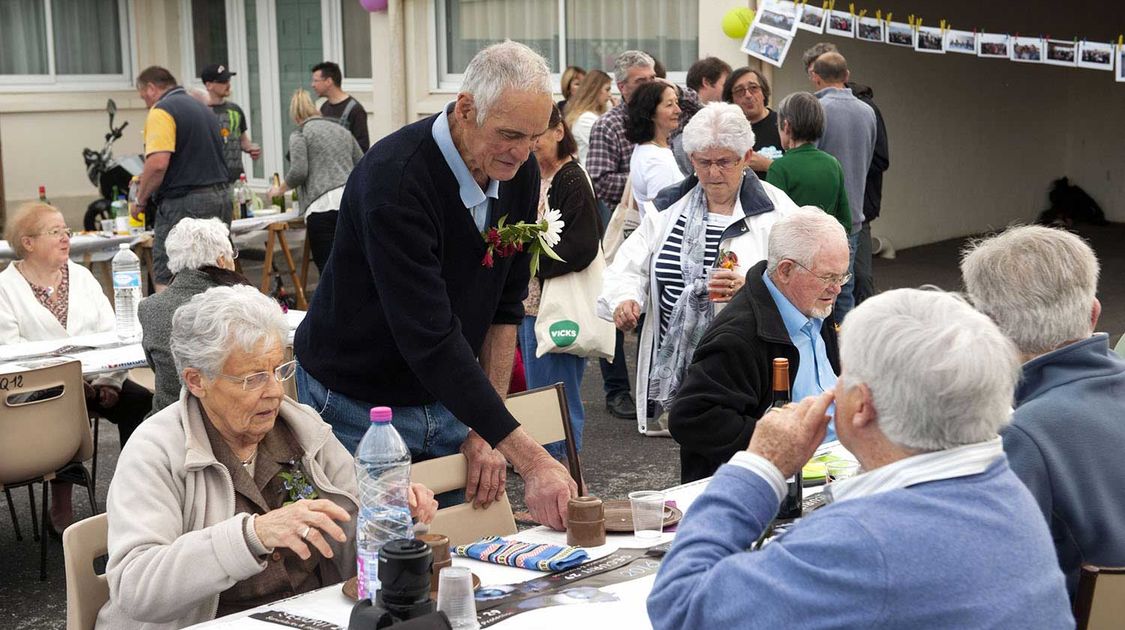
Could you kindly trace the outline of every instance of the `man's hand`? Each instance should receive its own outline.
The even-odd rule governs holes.
[[[640,316],[640,307],[637,301],[631,300],[626,300],[618,305],[614,312],[614,323],[617,328],[623,332],[628,332],[632,330],[637,326]]]
[[[251,144],[249,148],[246,151],[250,156],[252,160],[257,160],[260,158],[262,151],[259,145],[255,144]]]
[[[146,207],[138,203],[134,203],[130,211],[130,216],[135,220],[140,221],[140,214],[144,213]]]
[[[578,495],[578,489],[573,479],[564,467],[544,452],[544,456],[531,469],[519,471],[525,483],[525,502],[533,518],[540,523],[558,531],[566,530],[566,518],[569,499]]]
[[[747,450],[772,462],[786,478],[791,477],[807,463],[823,440],[830,418],[825,413],[835,397],[832,390],[815,397],[807,397],[798,404],[790,403],[783,408],[770,410],[758,420]]]
[[[120,390],[110,385],[100,385],[95,387],[98,397],[98,401],[103,409],[108,409],[113,407],[118,403]]]
[[[470,431],[460,448],[461,453],[467,457],[467,470],[466,499],[471,502],[478,508],[487,508],[505,492],[507,460],[499,451],[491,448],[488,443],[474,431]]]

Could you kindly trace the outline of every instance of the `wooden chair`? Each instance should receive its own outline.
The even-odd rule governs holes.
[[[67,610],[66,630],[93,630],[98,612],[110,596],[106,577],[95,573],[93,564],[95,559],[107,553],[107,538],[108,522],[106,514],[100,514],[72,524],[63,533],[63,545],[66,580]]]
[[[1092,565],[1082,565],[1078,586],[1073,608],[1078,630],[1105,630],[1121,628],[1125,622],[1125,567],[1100,567]]]
[[[506,398],[505,403],[508,410],[537,443],[544,444],[561,441],[565,441],[569,470],[580,491],[584,488],[582,478],[580,461],[576,448],[570,420],[564,384],[560,383],[514,394]]]
[[[486,509],[475,509],[471,503],[465,503],[439,510],[429,528],[430,533],[446,534],[453,546],[470,543],[489,535],[509,535],[517,532],[512,508],[506,493]],[[422,484],[433,490],[435,494],[464,488],[467,477],[467,461],[464,455],[457,454],[416,463],[411,468],[411,481]]]
[[[47,482],[59,478],[85,484],[93,512],[97,513],[93,479],[82,463],[92,457],[93,443],[87,414],[80,361],[69,361],[60,364],[0,375],[0,472],[0,490],[42,483],[42,511],[40,524],[41,564],[40,580],[46,580],[46,529],[49,517]]]

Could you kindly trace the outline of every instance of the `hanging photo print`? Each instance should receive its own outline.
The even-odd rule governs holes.
[[[755,20],[751,27],[760,26],[790,38],[795,34],[797,26],[797,19],[795,7],[792,3],[769,2],[762,5],[755,16]]]
[[[1125,82],[1125,46],[1119,46],[1117,48],[1117,59],[1116,82]]]
[[[957,30],[947,30],[945,36],[945,51],[949,52],[976,55],[976,32]]]
[[[1010,38],[1008,34],[985,33],[980,33],[977,38],[978,42],[978,56],[984,58],[1009,58],[1009,43]]]
[[[793,40],[759,25],[755,25],[748,32],[741,49],[744,53],[778,67],[781,67],[790,45]]]
[[[1076,56],[1077,42],[1073,41],[1053,40],[1046,40],[1046,51],[1044,63],[1048,64],[1072,67],[1076,67]]]
[[[882,43],[884,39],[883,28],[883,21],[875,18],[860,17],[857,21],[857,25],[856,38],[860,40],[874,42]]]
[[[897,22],[888,22],[885,29],[886,35],[886,43],[888,44],[913,48],[914,46],[914,37],[915,33],[913,27],[909,24]]]
[[[1079,42],[1077,66],[1085,68],[1112,71],[1114,68],[1114,61],[1115,45],[1106,43],[1089,42],[1084,40]]]
[[[915,50],[920,52],[944,54],[944,41],[941,27],[918,27],[916,41]]]
[[[1045,57],[1044,48],[1044,40],[1039,38],[1021,37],[1016,37],[1012,38],[1011,47],[1011,60],[1021,62],[1041,63]]]
[[[833,10],[828,12],[828,18],[825,33],[850,38],[854,38],[855,16],[849,12],[837,11]]]
[[[816,33],[823,33],[824,29],[825,15],[825,10],[820,7],[807,4],[802,4],[799,8],[799,20],[796,26],[800,29]]]

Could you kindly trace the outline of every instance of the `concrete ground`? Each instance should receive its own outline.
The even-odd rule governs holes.
[[[604,498],[624,498],[630,490],[662,488],[677,484],[679,479],[678,448],[671,439],[642,437],[636,432],[635,423],[611,417],[605,410],[599,371],[595,362],[590,362],[581,392],[588,416],[584,435],[583,470],[591,494]],[[48,540],[48,581],[39,582],[39,544],[31,539],[29,506],[26,488],[14,491],[14,502],[25,539],[17,542],[6,506],[0,507],[0,629],[53,629],[65,627],[65,582],[61,542]],[[933,284],[950,291],[961,288],[957,264],[962,238],[900,251],[894,260],[875,259],[875,274],[879,290]],[[1125,328],[1125,285],[1119,279],[1125,275],[1125,262],[1119,244],[1125,240],[1125,225],[1117,224],[1101,228],[1083,228],[1081,232],[1101,254],[1102,274],[1100,298],[1104,308],[1099,330],[1109,332],[1115,342]],[[119,449],[115,427],[103,422],[99,448],[99,466],[96,497],[102,509]],[[76,518],[83,518],[91,514],[84,492],[75,491]],[[523,510],[522,485],[514,478],[509,489],[515,509]],[[248,276],[259,279],[258,270],[248,263]],[[635,353],[635,337],[629,337],[629,354]],[[630,375],[636,374],[630,362]]]

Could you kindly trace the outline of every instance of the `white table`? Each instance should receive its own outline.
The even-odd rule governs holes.
[[[147,366],[147,362],[140,342],[122,345],[114,332],[92,334],[45,341],[30,342],[0,346],[0,374],[23,370],[45,361],[78,359],[81,363],[84,376],[91,376],[101,373]],[[305,311],[290,310],[286,315],[289,326],[288,344],[292,344],[295,331],[305,315]],[[88,346],[93,348],[54,356],[50,354],[68,346]]]
[[[491,626],[501,630],[556,628],[576,628],[651,629],[645,603],[654,583],[655,575],[605,587],[604,591],[617,595],[618,601],[551,607],[527,611]],[[347,628],[351,609],[355,602],[343,595],[340,584],[322,589],[194,626],[211,630],[271,630],[279,626],[248,618],[250,614],[271,610],[281,611],[328,622]],[[454,556],[453,565],[468,567],[479,577],[483,586],[520,583],[545,575],[541,572],[497,565]],[[675,533],[663,533],[660,539],[643,541],[627,534],[608,534],[606,545],[586,549],[592,560],[609,555],[620,548],[637,548],[651,546],[672,540]],[[707,486],[709,479],[667,489],[667,499],[675,500],[679,509],[685,511]],[[523,541],[566,545],[566,534],[541,526],[507,537]]]
[[[127,243],[132,246],[148,236],[148,232],[134,235],[118,235],[108,236],[100,233],[82,234],[74,234],[70,241],[70,257],[77,262],[83,261],[85,256],[89,255],[95,260],[99,260],[112,258],[121,243]],[[0,241],[0,261],[7,260],[14,260],[17,256],[8,241]]]
[[[270,225],[274,223],[283,223],[300,218],[300,211],[294,209],[282,213],[274,214],[259,214],[253,217],[239,219],[232,221],[231,228],[231,234],[235,236],[241,235],[246,233],[265,229]]]

